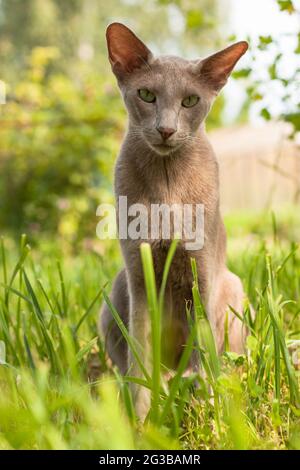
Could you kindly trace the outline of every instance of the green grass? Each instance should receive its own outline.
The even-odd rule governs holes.
[[[270,214],[229,215],[225,220],[229,234],[229,267],[242,278],[250,300],[257,313],[255,321],[247,314],[245,320],[251,332],[247,340],[247,354],[239,356],[227,350],[220,358],[216,354],[214,340],[198,291],[196,273],[193,265],[194,278],[193,295],[197,323],[193,323],[191,311],[186,312],[191,332],[177,370],[167,381],[160,360],[161,327],[160,320],[163,313],[163,297],[169,269],[175,249],[174,243],[169,254],[160,291],[156,291],[151,252],[148,245],[143,245],[142,256],[152,330],[152,369],[146,371],[139,345],[129,336],[116,311],[110,307],[141,367],[143,378],[122,377],[107,359],[104,345],[98,335],[96,325],[100,304],[107,297],[112,279],[121,264],[120,254],[116,244],[101,245],[98,251],[82,247],[79,254],[72,253],[58,242],[43,241],[31,250],[23,236],[19,247],[8,237],[0,242],[0,449],[117,449],[147,448],[222,449],[300,448],[300,419],[299,370],[294,368],[300,334],[300,292],[299,209],[290,210],[275,217]],[[131,381],[151,389],[151,410],[144,426],[137,421],[130,393]],[[202,364],[203,373],[182,376],[191,354],[197,354]]]

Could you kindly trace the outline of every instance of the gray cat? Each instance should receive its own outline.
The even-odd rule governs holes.
[[[204,121],[215,97],[223,86],[237,61],[247,51],[247,42],[239,42],[203,60],[187,60],[172,56],[154,57],[148,48],[125,25],[114,23],[107,28],[107,42],[110,62],[120,88],[129,117],[129,124],[115,168],[115,197],[127,196],[128,205],[139,203],[150,209],[151,204],[203,204],[205,209],[204,247],[190,252],[180,241],[172,264],[167,285],[163,324],[164,351],[169,365],[175,368],[188,335],[186,312],[187,302],[192,303],[191,256],[196,259],[200,291],[215,337],[219,352],[223,349],[225,313],[229,314],[229,338],[231,351],[242,352],[245,333],[241,322],[229,310],[229,305],[242,315],[243,311],[244,292],[240,279],[227,269],[225,262],[226,252],[226,235],[219,209],[219,181],[217,160],[205,134]],[[143,360],[146,368],[150,368],[150,319],[147,306],[139,247],[143,240],[122,239],[121,246],[126,267],[117,275],[113,285],[111,300],[132,335],[142,347]],[[130,375],[141,377],[139,366],[128,350],[125,342],[106,305],[104,305],[101,314],[100,328],[106,342],[107,350],[112,360],[123,373],[130,370]],[[157,285],[160,286],[164,265],[170,241],[150,239],[154,262]],[[137,413],[142,420],[146,415],[150,405],[149,391],[142,387],[134,386],[133,391]],[[190,364],[195,368],[197,364]]]

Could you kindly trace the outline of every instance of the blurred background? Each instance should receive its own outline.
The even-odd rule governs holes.
[[[0,79],[6,84],[6,104],[0,105],[0,234],[17,238],[26,231],[32,244],[42,240],[61,240],[62,245],[74,250],[99,243],[96,239],[96,208],[101,202],[113,200],[112,191],[113,166],[126,124],[126,114],[107,59],[104,28],[112,21],[121,21],[133,29],[155,53],[178,54],[193,58],[202,57],[237,40],[248,39],[251,49],[241,61],[225,89],[217,99],[207,123],[207,127],[221,166],[221,197],[223,213],[232,215],[274,210],[299,211],[300,193],[300,148],[298,133],[300,129],[300,0],[123,0],[0,0]]]

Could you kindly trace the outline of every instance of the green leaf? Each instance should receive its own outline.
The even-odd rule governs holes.
[[[239,354],[235,352],[231,351],[225,351],[222,356],[226,358],[231,362],[238,367],[238,366],[242,366],[245,363],[246,359],[245,355]]]
[[[249,68],[244,68],[233,72],[232,75],[235,79],[246,78],[250,75],[251,71],[251,69]]]
[[[259,43],[258,48],[262,50],[265,50],[269,44],[270,44],[274,41],[273,40],[272,36],[268,35],[270,36],[259,36]]]
[[[204,23],[205,22],[203,13],[199,10],[189,10],[187,14],[186,21],[187,28],[191,29],[195,29],[201,27]]]
[[[294,13],[296,10],[293,4],[292,0],[277,0],[279,7],[281,11],[286,11],[290,14]]]
[[[294,126],[295,131],[300,131],[300,111],[299,113],[295,113],[287,114],[283,116],[285,121],[288,122]]]
[[[271,119],[271,115],[267,108],[263,108],[260,113],[263,118],[268,121]]]
[[[276,62],[274,62],[268,69],[269,75],[271,80],[275,80],[277,77],[277,71]]]
[[[261,101],[263,99],[263,95],[261,93],[257,92],[253,92],[252,96],[251,94],[251,99],[255,101]]]
[[[296,48],[294,52],[297,54],[300,54],[300,33],[298,33],[298,42]]]

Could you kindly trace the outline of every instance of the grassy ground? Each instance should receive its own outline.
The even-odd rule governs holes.
[[[96,322],[100,304],[106,294],[102,289],[108,281],[107,289],[121,262],[117,245],[111,245],[96,251],[88,247],[81,248],[80,255],[74,255],[58,243],[44,241],[30,251],[24,236],[19,247],[9,238],[5,238],[0,249],[1,272],[0,277],[0,449],[15,448],[49,449],[180,448],[193,449],[300,448],[299,346],[300,278],[300,225],[299,208],[290,208],[277,214],[234,214],[227,217],[229,264],[232,270],[241,276],[250,299],[257,312],[255,323],[246,314],[246,322],[251,331],[245,356],[238,356],[227,350],[220,359],[216,355],[210,329],[198,295],[196,279],[193,292],[198,322],[194,324],[191,318],[191,334],[178,370],[168,383],[160,375],[160,322],[163,288],[160,293],[155,293],[150,253],[146,245],[143,254],[153,331],[154,362],[152,371],[146,371],[142,384],[152,389],[152,407],[148,423],[143,426],[136,421],[128,386],[133,377],[122,378],[106,359],[104,347],[97,335]],[[193,348],[197,349],[205,374],[184,378],[182,372]],[[200,385],[195,388],[195,378]],[[138,350],[132,345],[139,358]]]

